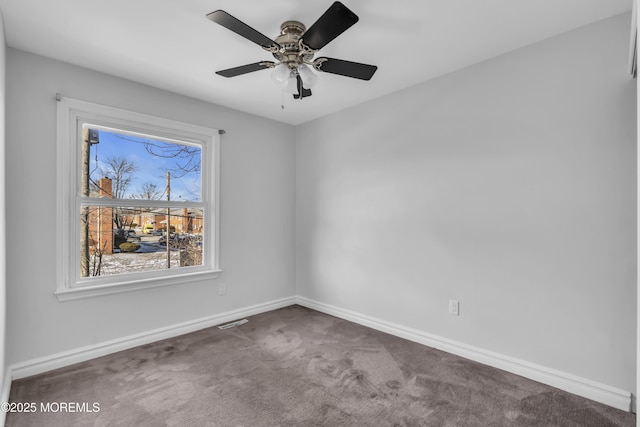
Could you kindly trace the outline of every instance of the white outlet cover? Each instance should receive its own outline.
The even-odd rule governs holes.
[[[449,312],[450,314],[458,316],[459,314],[459,301],[457,300],[449,300]]]

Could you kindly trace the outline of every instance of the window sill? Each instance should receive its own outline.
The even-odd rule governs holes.
[[[59,301],[66,301],[94,297],[113,294],[157,287],[168,286],[213,279],[217,278],[222,270],[211,270],[184,274],[169,277],[142,279],[130,281],[107,284],[104,285],[69,288],[56,291],[55,293]]]

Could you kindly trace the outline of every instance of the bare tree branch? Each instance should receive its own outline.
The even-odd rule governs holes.
[[[142,184],[141,193],[138,194],[136,198],[148,200],[157,200],[161,199],[161,198],[164,193],[158,189],[158,186],[154,183],[147,182]]]

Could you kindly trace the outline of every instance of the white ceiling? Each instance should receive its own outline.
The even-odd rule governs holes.
[[[270,80],[270,70],[264,70],[229,79],[216,75],[215,71],[274,58],[257,45],[206,19],[206,13],[222,9],[269,37],[276,38],[283,20],[299,20],[309,27],[331,4],[333,0],[188,0],[0,0],[0,8],[4,16],[7,44],[13,47],[268,118],[296,125],[430,79],[589,23],[631,10],[633,0],[345,0],[341,1],[359,16],[359,22],[321,50],[318,55],[377,65],[379,70],[369,82],[323,73],[311,97],[296,101],[290,95],[283,96],[281,90]]]

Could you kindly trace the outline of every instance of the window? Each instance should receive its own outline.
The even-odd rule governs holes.
[[[58,98],[58,176],[57,187],[58,243],[58,282],[56,294],[60,300],[72,299],[136,289],[182,283],[216,277],[219,273],[218,262],[218,230],[219,134],[217,130],[67,98]]]

